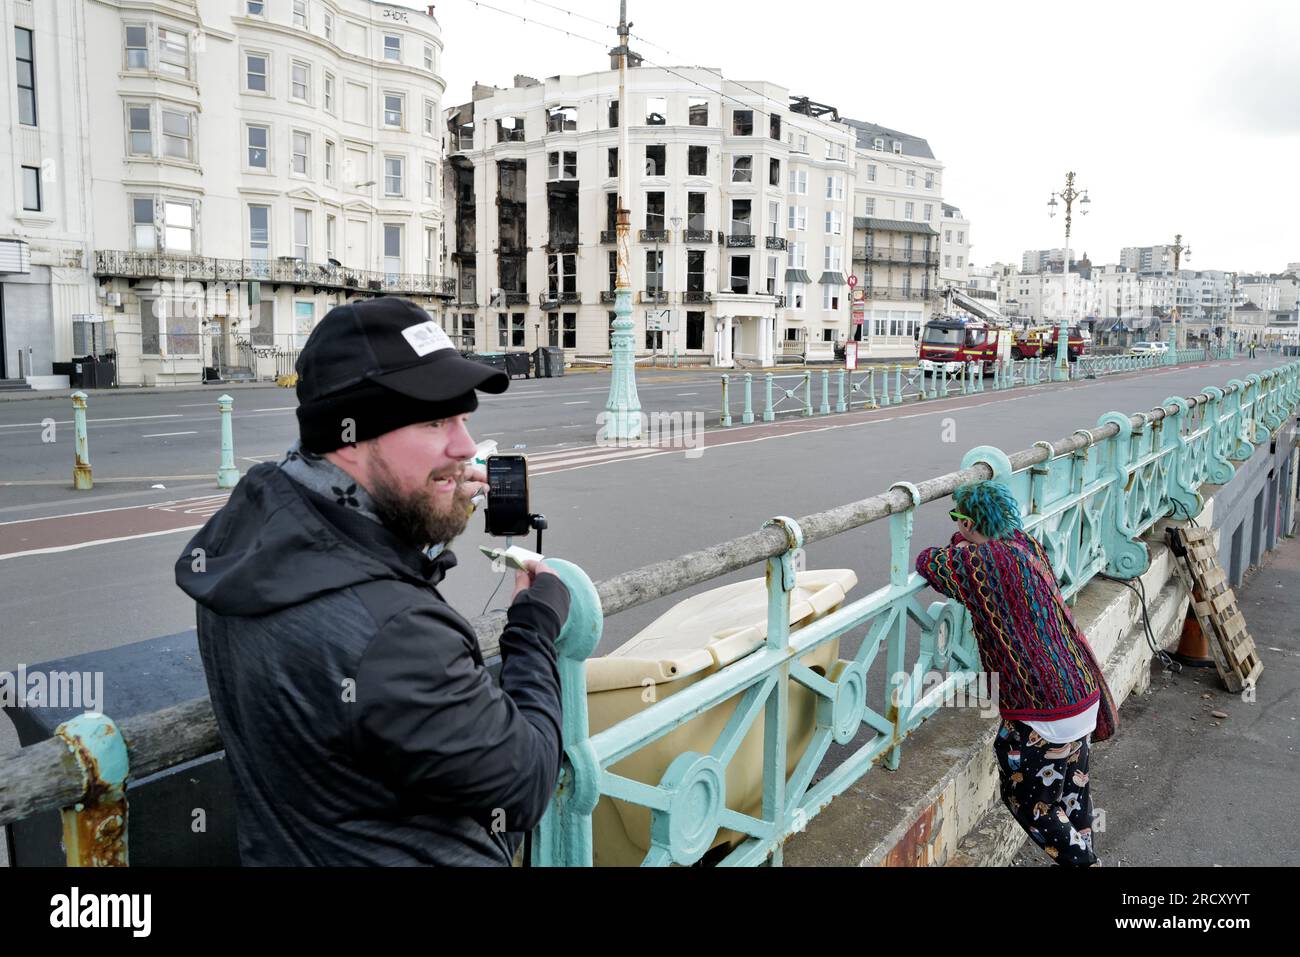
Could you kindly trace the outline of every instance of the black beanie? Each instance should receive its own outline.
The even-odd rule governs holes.
[[[325,454],[352,443],[367,441],[412,424],[435,421],[473,412],[478,408],[477,393],[472,389],[452,398],[438,401],[421,401],[365,380],[355,387],[301,404],[297,411],[302,446],[309,452]]]

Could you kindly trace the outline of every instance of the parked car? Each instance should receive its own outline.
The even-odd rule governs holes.
[[[1169,347],[1166,342],[1139,342],[1134,344],[1129,351],[1129,355],[1162,355],[1168,352]]]

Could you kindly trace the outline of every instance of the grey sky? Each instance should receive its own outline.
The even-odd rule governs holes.
[[[1076,222],[1072,247],[1100,262],[1116,261],[1121,246],[1167,243],[1180,231],[1194,250],[1191,267],[1273,271],[1300,259],[1300,242],[1290,238],[1292,225],[1300,220],[1300,4],[1290,0],[1180,0],[1105,0],[1076,4],[995,0],[984,4],[938,0],[921,3],[751,0],[741,6],[709,0],[628,0],[634,32],[657,46],[633,43],[651,61],[668,65],[708,65],[739,81],[766,79],[840,108],[841,113],[926,137],[945,166],[944,198],[972,218],[973,262],[1018,261],[1023,249],[1061,246],[1064,223],[1048,218],[1046,202],[1072,168],[1091,195],[1091,215]],[[472,0],[439,0],[435,12],[444,30],[447,106],[467,99],[473,81],[508,87],[515,72],[540,77],[602,70],[608,61],[598,46],[476,6]],[[614,33],[531,0],[489,0],[494,5],[614,45]],[[614,23],[618,0],[547,0],[557,6]]]

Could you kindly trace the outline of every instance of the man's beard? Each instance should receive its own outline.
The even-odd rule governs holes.
[[[455,477],[458,481],[454,497],[445,511],[439,510],[432,499],[431,489],[427,485],[418,492],[408,495],[400,492],[386,461],[379,457],[372,473],[373,487],[370,491],[378,516],[387,528],[405,541],[421,549],[433,546],[448,544],[465,531],[470,517],[472,495],[465,494],[461,466],[432,473],[428,481]]]

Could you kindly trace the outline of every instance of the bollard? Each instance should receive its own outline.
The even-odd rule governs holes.
[[[742,424],[752,424],[754,421],[754,416],[752,404],[752,373],[746,372],[745,377],[744,409],[742,415]]]
[[[87,394],[79,390],[72,395],[74,411],[74,458],[73,489],[78,490],[93,490],[93,475],[88,450],[88,441],[86,419],[86,406]]]
[[[1001,361],[995,361],[993,369],[993,391],[1001,391]]]
[[[820,414],[830,414],[829,395],[829,370],[823,370],[822,383],[822,399],[820,409]]]
[[[804,373],[804,416],[811,417],[813,414],[811,395],[811,371],[807,370]]]
[[[762,417],[764,422],[770,422],[774,420],[773,395],[773,373],[765,373],[765,380],[766,395],[764,411]]]
[[[838,371],[838,398],[836,406],[836,413],[842,413],[847,411],[845,388],[846,374],[846,370],[842,369]]]
[[[947,398],[949,393],[949,375],[946,363],[942,368],[942,390],[941,394],[943,398]]]
[[[903,404],[902,385],[902,365],[897,363],[896,368],[895,395],[895,404]],[[888,376],[886,371],[886,389],[888,386]]]
[[[234,463],[232,418],[233,398],[228,395],[221,395],[218,400],[221,417],[221,462],[217,477],[217,487],[225,489],[233,488],[239,483],[240,475]]]
[[[726,373],[721,376],[722,398],[722,410],[720,418],[720,424],[724,427],[730,427],[732,423],[729,407],[729,377]]]
[[[880,393],[880,397],[878,403],[878,407],[888,407],[891,403],[888,386],[888,372],[887,367],[883,366],[884,374],[883,378],[884,380]],[[876,369],[872,368],[872,378],[873,394],[876,382]],[[873,395],[873,402],[875,400]]]

